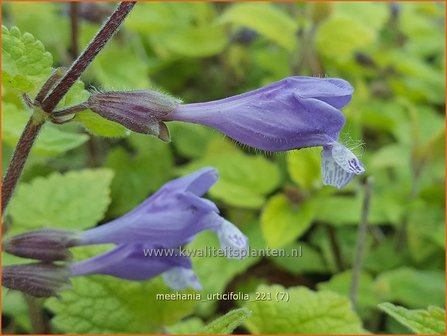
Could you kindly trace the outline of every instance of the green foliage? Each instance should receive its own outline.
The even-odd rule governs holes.
[[[262,206],[265,200],[265,195],[275,189],[280,181],[280,176],[277,167],[271,162],[267,160],[261,155],[254,156],[244,154],[239,151],[232,151],[219,154],[210,154],[199,160],[194,161],[181,169],[180,174],[186,174],[205,166],[212,166],[217,168],[219,175],[219,180],[210,191],[210,195],[225,202],[230,205],[247,208],[258,208]]]
[[[305,149],[297,151],[291,151],[287,153],[287,165],[289,174],[294,182],[304,189],[309,190],[317,186],[321,186],[321,171],[320,164],[321,154],[320,156],[321,148],[312,148],[310,149]]]
[[[35,144],[32,149],[33,153],[52,155],[58,154],[77,148],[88,140],[88,135],[75,133],[62,130],[62,128],[49,124],[43,126],[43,128]],[[30,117],[30,113],[27,112],[24,107],[19,107],[11,103],[2,102],[2,123],[3,127],[2,138],[7,144],[13,147],[16,145],[24,128]]]
[[[352,55],[353,52],[373,42],[375,33],[362,23],[351,17],[333,17],[322,24],[318,31],[316,38],[316,45],[321,54],[328,57],[346,58]]]
[[[249,310],[245,308],[241,308],[233,310],[213,321],[200,330],[197,334],[231,334],[234,329],[243,323],[243,321],[247,319],[251,314]]]
[[[16,27],[9,29],[2,25],[2,84],[9,87],[25,92],[34,91],[46,78],[50,74],[53,61],[52,55],[46,51],[42,43],[34,38],[34,36],[29,33],[22,34],[20,30]]]
[[[203,285],[202,301],[156,301],[156,293],[172,293],[159,278],[139,283],[102,276],[73,278],[73,288],[62,292],[62,300],[46,300],[45,322],[52,318],[53,333],[154,333],[193,334],[231,331],[222,329],[208,330],[206,326],[235,326],[242,312],[233,307],[245,307],[254,313],[236,328],[238,333],[365,333],[386,334],[414,332],[445,333],[442,308],[445,304],[445,71],[445,5],[440,2],[405,2],[394,7],[382,2],[337,2],[329,4],[289,3],[140,2],[118,32],[61,101],[58,109],[87,101],[90,90],[130,90],[154,88],[191,103],[230,97],[292,75],[339,77],[347,80],[356,88],[351,102],[341,110],[347,120],[339,140],[360,156],[373,183],[364,260],[354,314],[347,299],[351,285],[358,226],[362,213],[364,176],[357,176],[342,190],[321,186],[321,148],[302,149],[276,155],[239,146],[214,129],[192,124],[169,122],[172,143],[162,143],[153,137],[130,133],[127,129],[88,110],[76,114],[74,122],[62,125],[45,124],[32,151],[3,223],[6,236],[45,226],[81,230],[117,218],[136,206],[168,180],[206,166],[216,166],[221,177],[206,196],[216,203],[222,215],[241,229],[249,238],[251,250],[281,249],[282,256],[251,256],[244,260],[193,256],[193,268]],[[5,172],[18,139],[31,113],[26,109],[21,94],[26,91],[32,99],[55,66],[69,67],[74,57],[71,52],[70,4],[55,3],[3,2],[2,41],[2,165]],[[32,333],[27,304],[19,292],[2,291],[4,334]],[[86,47],[116,3],[79,3],[79,51]],[[193,249],[219,248],[215,232],[202,232],[185,247]],[[220,301],[207,295],[238,291],[249,294],[252,301]],[[254,300],[256,291],[289,294],[289,302]],[[376,304],[387,301],[404,306],[378,305],[392,316],[383,323],[376,323],[383,316]],[[23,263],[29,260],[2,254],[3,265]],[[101,250],[82,248],[74,254],[84,258]]]
[[[309,228],[313,220],[316,208],[316,204],[312,201],[307,201],[300,204],[293,204],[284,194],[279,194],[269,199],[263,210],[261,217],[261,225],[264,238],[270,248],[278,248],[296,240],[298,238]]]
[[[412,269],[407,267],[403,267],[383,273],[377,278],[375,286],[378,293],[387,301],[398,302],[412,308],[421,308],[430,305],[445,306],[445,274],[441,271],[424,271]]]
[[[257,292],[267,295],[271,294],[271,300],[254,301],[247,303],[246,307],[252,311],[252,316],[245,323],[250,332],[258,334],[286,333],[305,334],[362,334],[366,331],[361,327],[361,322],[357,315],[352,311],[349,300],[345,297],[329,291],[314,292],[304,287],[292,287],[287,289],[278,285],[272,286],[261,286],[257,288]]]
[[[105,163],[105,167],[112,169],[115,174],[111,187],[112,197],[112,201],[109,212],[109,216],[116,217],[121,215],[133,208],[146,198],[149,194],[154,192],[172,177],[172,156],[168,147],[163,143],[154,138],[140,135],[133,135],[131,139],[133,145],[137,150],[137,155],[131,155],[123,149],[118,147],[108,153]]]
[[[403,307],[394,305],[390,303],[382,303],[378,305],[380,309],[384,311],[416,334],[438,334],[443,335],[446,333],[445,316],[445,309],[434,306],[429,306],[426,310],[420,309],[414,310],[410,310]]]
[[[14,224],[12,228],[14,232],[44,228],[61,228],[75,230],[80,230],[94,226],[103,216],[110,202],[110,185],[113,175],[109,169],[96,169],[94,170],[73,171],[63,175],[59,173],[54,173],[45,178],[38,177],[30,183],[24,183],[19,186],[8,208]]]
[[[264,3],[240,3],[232,6],[224,13],[220,19],[222,22],[245,26],[254,30],[277,43],[282,47],[289,50],[293,50],[296,45],[296,32],[298,27],[296,23],[283,12],[279,10],[270,4]]]

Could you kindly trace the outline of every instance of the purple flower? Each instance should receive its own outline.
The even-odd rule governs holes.
[[[149,245],[137,244],[121,244],[115,248],[98,256],[70,265],[70,271],[73,276],[78,276],[94,274],[105,274],[124,279],[136,281],[143,281],[162,274],[165,281],[172,289],[179,290],[188,287],[200,290],[201,286],[199,280],[192,269],[192,264],[190,259],[181,253],[180,249],[173,249],[153,248]]]
[[[242,258],[247,255],[248,240],[238,228],[220,216],[217,208],[214,203],[201,197],[218,179],[215,168],[203,168],[190,175],[179,178],[167,183],[154,194],[133,210],[121,217],[113,221],[80,233],[61,230],[40,230],[26,233],[12,238],[8,244],[8,252],[18,255],[48,261],[65,260],[67,255],[66,248],[75,246],[113,243],[117,245],[114,249],[83,261],[69,265],[71,277],[94,274],[105,274],[129,280],[140,281],[146,280],[162,274],[168,285],[177,290],[187,287],[200,289],[200,282],[193,272],[191,260],[181,252],[180,248],[188,243],[201,231],[209,229],[217,233],[223,252],[230,258]]]
[[[186,104],[180,104],[170,113],[165,116],[164,120],[175,120],[200,124],[214,128],[241,143],[263,150],[276,152],[319,146],[323,147],[322,173],[324,185],[333,185],[340,188],[347,184],[355,174],[360,174],[364,172],[364,167],[354,154],[348,149],[337,142],[341,130],[345,123],[345,119],[340,110],[351,100],[353,89],[349,83],[341,79],[329,78],[299,77],[289,77],[256,90],[220,100],[202,103]]]
[[[165,141],[169,141],[169,132],[164,122],[171,121],[181,121],[205,125],[216,129],[240,143],[263,150],[277,152],[319,146],[323,147],[322,175],[324,184],[340,188],[347,184],[355,174],[364,173],[364,167],[352,152],[337,142],[341,130],[346,122],[340,109],[350,102],[354,88],[345,80],[334,78],[294,77],[286,78],[256,90],[224,99],[202,103],[182,104],[178,100],[154,91],[102,92],[92,94],[87,103],[82,104],[83,108],[88,107],[105,118],[119,122],[133,131],[154,135]]]

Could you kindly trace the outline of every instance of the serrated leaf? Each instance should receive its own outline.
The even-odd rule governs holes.
[[[70,334],[144,334],[160,333],[162,326],[172,324],[191,313],[197,304],[196,300],[158,300],[156,294],[170,294],[175,293],[166,286],[161,277],[145,282],[133,282],[106,276],[95,275],[86,277],[76,277],[72,279],[73,288],[60,293],[61,299],[50,298],[46,305],[55,315],[51,322],[57,329]],[[83,259],[98,253],[99,249],[95,248],[89,248],[87,254],[82,247],[79,251],[75,251],[76,260]],[[190,289],[181,293],[194,293]]]
[[[198,332],[198,334],[208,334],[206,335],[215,334],[231,334],[235,328],[242,324],[244,320],[246,320],[252,313],[246,308],[238,308],[240,309],[235,309],[218,318],[207,325]]]
[[[391,316],[409,329],[417,334],[437,334],[446,335],[446,330],[445,320],[446,318],[445,309],[434,306],[430,306],[426,309],[409,310],[409,309],[386,302],[378,305],[379,308]]]
[[[9,29],[2,25],[2,85],[16,89],[23,92],[28,92],[36,90],[39,85],[43,83],[51,72],[51,66],[53,62],[52,55],[46,51],[42,43],[34,38],[34,36],[28,33],[21,33],[17,27],[13,27]]]
[[[309,190],[313,187],[321,186],[321,171],[320,164],[321,158],[321,148],[307,148],[300,150],[287,152],[287,166],[289,174],[294,182],[305,189]]]
[[[374,41],[375,37],[374,31],[364,24],[351,17],[332,17],[322,23],[317,32],[316,37],[316,46],[321,54],[329,58],[347,58],[352,55],[353,52],[366,46]]]
[[[296,47],[297,41],[296,33],[298,28],[297,22],[293,20],[286,14],[270,3],[238,3],[233,5],[221,16],[220,21],[226,23],[230,23],[247,27],[254,30],[288,50],[292,50]]]
[[[259,208],[264,203],[265,195],[277,187],[280,181],[280,176],[277,166],[260,155],[256,156],[251,156],[235,151],[233,152],[226,152],[219,154],[209,155],[201,159],[194,161],[178,170],[182,174],[186,174],[194,171],[204,166],[212,166],[217,168],[219,176],[219,180],[209,191],[210,195],[225,202],[230,205],[248,208]]]
[[[88,136],[84,134],[73,133],[63,131],[60,127],[47,123],[46,123],[41,130],[36,142],[32,148],[32,152],[40,154],[53,155],[66,152],[79,146],[86,142],[88,140]],[[4,102],[2,105],[2,136],[4,141],[10,146],[15,147],[22,133],[25,126],[29,119],[30,115],[24,108],[22,110],[13,104]]]
[[[362,327],[360,319],[353,311],[348,298],[329,291],[323,291],[315,292],[304,287],[295,287],[285,288],[279,285],[274,285],[270,286],[261,286],[257,288],[256,292],[261,293],[260,297],[268,297],[270,294],[271,300],[254,300],[246,304],[247,308],[252,311],[252,316],[246,320],[245,325],[252,334],[279,334],[283,333],[294,334],[362,334],[367,333]]]
[[[261,215],[261,224],[263,235],[269,247],[274,248],[280,248],[292,242],[301,236],[311,225],[315,214],[316,206],[314,202],[310,200],[303,202],[298,205],[293,205],[285,194],[279,194],[270,198],[265,206]]]
[[[148,136],[133,134],[131,138],[134,145],[137,141],[139,147],[138,154],[133,156],[120,147],[113,149],[106,158],[105,167],[112,169],[115,173],[111,188],[112,194],[112,201],[108,215],[112,217],[117,217],[132,209],[160,187],[173,176],[173,160],[172,155],[168,146],[157,139]]]
[[[42,228],[58,228],[80,230],[94,226],[103,216],[110,202],[110,185],[113,175],[111,171],[107,169],[74,171],[64,174],[54,173],[45,178],[39,177],[30,182],[19,185],[9,205],[9,212],[13,221],[12,229],[13,233]]]

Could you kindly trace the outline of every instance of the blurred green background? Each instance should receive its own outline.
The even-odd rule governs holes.
[[[251,257],[241,261],[218,258],[195,258],[193,264],[206,293],[272,291],[289,291],[291,303],[254,301],[155,301],[155,293],[169,291],[159,278],[140,284],[99,276],[75,279],[71,290],[63,292],[61,300],[34,301],[46,329],[56,333],[194,333],[210,321],[236,307],[245,306],[254,313],[235,330],[239,333],[360,333],[364,329],[374,333],[406,333],[410,331],[377,308],[378,303],[391,302],[412,309],[445,305],[445,6],[442,2],[380,3],[180,3],[138,3],[117,35],[93,62],[80,81],[60,106],[71,105],[89,95],[83,88],[118,90],[157,88],[189,102],[207,101],[242,93],[292,75],[339,77],[350,81],[355,88],[353,100],[343,111],[348,119],[340,140],[360,156],[373,181],[368,234],[355,312],[351,312],[348,297],[366,175],[357,177],[343,190],[321,186],[319,148],[277,154],[265,153],[239,146],[216,131],[201,126],[169,123],[172,139],[170,145],[148,136],[130,134],[117,124],[102,121],[90,111],[80,113],[75,122],[60,126],[46,125],[32,152],[20,185],[10,205],[4,227],[7,235],[43,227],[82,229],[113,219],[127,212],[169,180],[203,166],[216,166],[221,178],[208,194],[224,215],[248,235],[252,248],[302,248],[302,258],[269,258]],[[8,29],[14,26],[40,40],[53,59],[42,51],[33,69],[41,69],[29,82],[18,80],[15,88],[3,82],[2,106],[3,172],[28,116],[19,95],[21,90],[34,94],[54,66],[69,66],[77,53],[82,50],[114,8],[115,3],[52,3],[2,2],[3,23]],[[3,327],[5,333],[36,332],[29,318],[29,304],[20,293],[3,290]],[[217,245],[215,237],[207,232],[194,239],[193,247]],[[78,14],[79,31],[73,43],[70,15],[74,9]],[[83,248],[75,255],[81,258],[96,252]],[[3,255],[4,264],[18,262],[17,258]]]

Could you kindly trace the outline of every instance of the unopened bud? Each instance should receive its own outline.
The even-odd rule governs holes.
[[[2,286],[11,289],[17,290],[35,297],[45,297],[56,296],[62,290],[70,288],[70,273],[68,268],[50,263],[35,263],[33,264],[24,264],[3,266],[2,271]]]
[[[169,131],[167,127],[163,122],[165,116],[174,110],[180,102],[179,100],[156,91],[150,90],[140,90],[136,91],[130,91],[102,92],[92,93],[87,103],[87,107],[105,118],[119,123],[131,130],[135,132],[154,135],[164,141],[170,141]]]
[[[34,259],[45,261],[50,261],[67,260],[71,259],[71,254],[68,248],[77,245],[77,233],[72,231],[53,229],[41,229],[43,230],[32,231],[17,235],[6,239],[2,243],[3,250],[6,252],[19,257]]]

